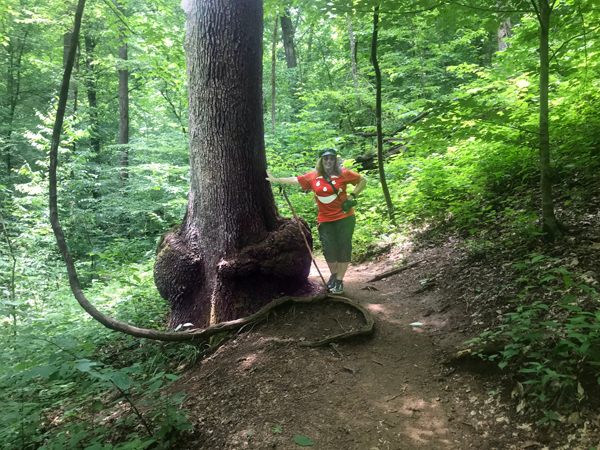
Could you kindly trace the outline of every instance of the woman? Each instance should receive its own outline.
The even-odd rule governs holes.
[[[331,275],[327,284],[332,293],[339,294],[344,293],[343,279],[350,262],[352,247],[352,237],[356,222],[353,207],[346,211],[341,208],[345,200],[354,200],[367,184],[366,178],[358,173],[340,167],[336,149],[328,148],[320,151],[315,171],[297,177],[281,178],[274,177],[267,172],[267,181],[300,186],[305,190],[312,190],[315,194],[316,201],[318,206],[318,229],[324,256],[327,262]],[[348,184],[355,185],[353,192],[347,193]]]

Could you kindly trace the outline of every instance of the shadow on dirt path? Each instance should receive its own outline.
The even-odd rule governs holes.
[[[451,349],[465,338],[460,334],[461,311],[440,311],[437,292],[413,293],[419,285],[418,270],[406,272],[375,283],[365,283],[368,279],[384,270],[376,264],[350,267],[345,279],[345,296],[361,303],[371,311],[375,319],[375,333],[372,337],[356,339],[328,347],[312,349],[298,346],[296,342],[323,337],[363,325],[360,315],[346,306],[327,302],[317,307],[287,307],[270,316],[268,321],[232,339],[210,357],[187,372],[177,385],[188,394],[183,405],[190,411],[190,420],[197,430],[191,440],[179,448],[202,449],[299,449],[294,437],[306,436],[314,443],[311,448],[325,450],[430,450],[510,448],[503,436],[489,432],[489,425],[496,426],[504,420],[501,403],[473,374],[457,372],[441,364],[443,348]],[[495,424],[486,424],[482,417],[490,417],[491,410]],[[329,274],[324,261],[319,261],[324,277]],[[314,268],[310,279],[319,282],[318,274]],[[423,325],[410,326],[417,321]]]

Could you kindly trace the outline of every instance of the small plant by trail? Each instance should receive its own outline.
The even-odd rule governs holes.
[[[521,292],[513,302],[515,306],[514,310],[505,314],[502,323],[469,341],[476,349],[492,342],[501,343],[504,349],[492,354],[477,353],[483,358],[496,362],[501,369],[514,372],[517,376],[517,384],[512,394],[520,399],[517,411],[532,410],[543,414],[538,423],[552,423],[557,417],[555,411],[568,411],[584,399],[588,390],[597,390],[600,379],[597,374],[600,363],[600,312],[596,307],[600,296],[594,287],[578,281],[585,278],[563,266],[560,259],[533,254],[526,260],[515,264],[515,269],[522,275],[517,281],[523,284]]]

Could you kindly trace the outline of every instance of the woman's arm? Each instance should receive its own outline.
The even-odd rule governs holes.
[[[352,195],[353,199],[364,189],[367,184],[367,178],[361,175],[359,181],[351,193],[347,195]]]
[[[300,186],[300,184],[297,179],[297,177],[279,178],[272,176],[267,170],[267,173],[268,177],[265,179],[270,182],[277,182],[279,183]]]

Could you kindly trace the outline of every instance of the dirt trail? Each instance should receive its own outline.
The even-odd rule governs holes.
[[[291,308],[283,309],[250,332],[240,334],[186,374],[180,381],[179,388],[188,394],[184,405],[191,413],[190,418],[197,431],[181,448],[200,449],[300,449],[300,445],[293,441],[296,436],[305,435],[315,444],[310,448],[325,450],[509,449],[521,447],[509,445],[511,430],[506,426],[506,436],[499,434],[499,427],[506,420],[499,397],[487,393],[491,389],[472,374],[456,371],[441,364],[443,354],[465,339],[460,330],[463,311],[440,311],[439,292],[416,293],[426,269],[418,267],[375,283],[365,283],[371,276],[391,268],[372,263],[350,268],[345,280],[346,296],[362,303],[374,314],[376,330],[372,337],[356,339],[330,347],[313,349],[297,346],[297,341],[314,339],[362,325],[358,314],[345,306],[328,303],[321,307]],[[311,278],[317,282],[318,276],[313,267]],[[321,261],[322,272],[328,274],[325,263]],[[421,322],[423,326],[410,326],[415,322]]]

